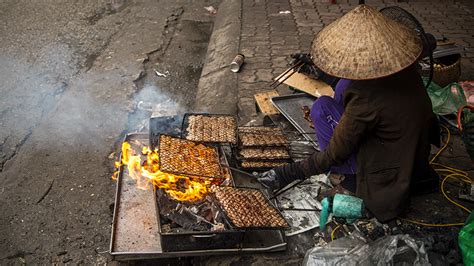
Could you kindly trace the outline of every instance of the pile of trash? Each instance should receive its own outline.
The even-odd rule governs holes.
[[[410,236],[405,234],[384,236],[373,242],[369,242],[357,232],[356,232],[348,236],[337,239],[321,247],[315,247],[307,252],[302,265],[397,265],[429,265],[430,263],[423,243],[415,240]]]

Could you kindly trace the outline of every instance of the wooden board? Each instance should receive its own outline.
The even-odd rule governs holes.
[[[283,82],[283,83],[292,87],[298,90],[309,94],[316,97],[319,97],[324,95],[333,97],[334,92],[331,86],[322,81],[313,79],[309,77],[304,74],[296,72],[293,69],[283,76],[283,73],[274,79],[276,80],[283,81],[287,76],[292,75]]]
[[[265,92],[256,94],[254,96],[257,105],[261,112],[266,115],[272,115],[279,114],[279,111],[275,108],[270,100],[273,97],[279,96],[279,93],[275,90]]]

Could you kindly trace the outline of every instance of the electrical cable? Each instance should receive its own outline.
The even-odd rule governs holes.
[[[472,179],[469,177],[468,172],[452,167],[442,164],[434,162],[437,158],[447,147],[451,137],[451,133],[448,127],[441,125],[447,132],[447,136],[445,144],[443,146],[435,155],[430,161],[430,165],[435,166],[442,167],[444,168],[436,168],[435,171],[440,172],[448,172],[449,174],[445,176],[442,180],[440,187],[443,196],[451,203],[469,213],[472,212],[468,208],[456,202],[449,197],[446,192],[444,188],[445,183],[448,178],[461,177],[457,180],[467,183],[472,184]],[[440,227],[463,226],[465,222],[459,223],[436,224],[420,222],[415,220],[408,219],[399,217],[401,220],[420,225],[430,227]]]
[[[451,135],[450,131],[446,126],[442,125],[442,127],[444,127],[447,131],[448,134],[447,137],[446,141],[442,148],[438,151],[436,155],[431,159],[430,164],[432,164],[437,157],[441,154],[448,145],[448,144],[450,140]]]
[[[458,172],[459,173],[467,176],[468,174],[468,172],[458,169],[447,166],[443,164],[435,163],[431,163],[431,165],[434,165],[444,167],[446,169],[450,170],[454,172]]]
[[[333,241],[335,236],[335,232],[342,226],[342,224],[338,224],[331,232],[331,241]]]
[[[471,213],[471,210],[470,210],[464,206],[456,202],[447,196],[446,192],[444,190],[444,184],[447,179],[455,175],[456,174],[450,174],[452,175],[448,175],[442,180],[441,187],[441,191],[442,193],[448,201],[452,203],[458,207],[464,210],[469,213]]]
[[[441,224],[434,224],[421,222],[409,219],[403,218],[398,218],[401,220],[415,224],[416,224],[428,227],[445,227],[458,226],[462,226],[465,224],[463,223],[459,223]]]
[[[445,169],[433,169],[437,172],[447,172],[452,174],[452,176],[454,176],[460,181],[471,184],[472,182],[472,181],[469,177],[462,174],[453,173],[452,171]]]

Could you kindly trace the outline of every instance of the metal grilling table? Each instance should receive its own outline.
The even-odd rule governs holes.
[[[117,260],[174,257],[211,255],[282,251],[286,249],[287,244],[281,230],[245,230],[238,245],[231,247],[215,247],[207,249],[189,247],[191,248],[185,250],[173,251],[175,249],[165,246],[169,243],[178,244],[182,236],[177,235],[173,242],[173,235],[166,235],[167,241],[164,241],[160,231],[159,207],[157,203],[155,191],[151,186],[144,190],[137,187],[131,178],[127,178],[127,172],[125,167],[121,167],[118,177],[111,237],[110,254]],[[147,134],[136,133],[127,135],[125,140],[130,141],[138,141],[144,145],[148,145],[150,141]],[[210,232],[208,236],[196,234],[196,237],[186,238],[189,241],[195,241],[195,247],[199,247],[201,241],[207,242],[214,237]],[[234,174],[234,180],[239,177]],[[158,135],[153,133],[151,136]]]

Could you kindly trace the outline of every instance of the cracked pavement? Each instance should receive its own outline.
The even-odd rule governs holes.
[[[0,264],[11,263],[49,264],[53,263],[102,264],[110,261],[108,253],[115,185],[110,178],[113,171],[114,152],[125,131],[134,129],[129,120],[130,113],[136,113],[136,96],[145,85],[151,85],[156,95],[168,95],[161,88],[167,88],[175,97],[174,101],[184,108],[189,105],[194,94],[190,88],[196,84],[202,67],[202,51],[206,52],[206,34],[210,34],[213,18],[202,7],[209,5],[217,5],[215,0],[196,3],[188,1],[84,1],[67,2],[3,1],[0,7],[0,36],[0,76],[2,80],[0,87],[0,243]],[[169,70],[176,77],[161,81],[149,74],[155,68]],[[194,62],[189,71],[182,71],[183,63],[177,63],[184,55]],[[189,51],[172,41],[175,36],[182,42],[197,43]],[[199,49],[199,53],[194,54],[192,49]]]

